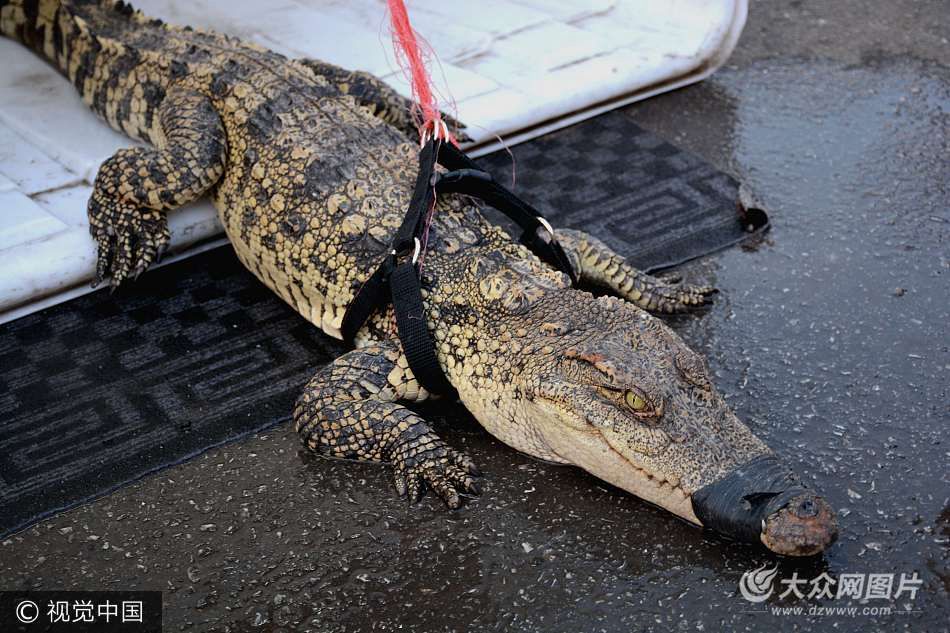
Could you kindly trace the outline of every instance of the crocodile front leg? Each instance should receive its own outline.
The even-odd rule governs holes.
[[[359,104],[369,109],[373,115],[390,124],[414,139],[418,139],[418,130],[412,115],[413,102],[399,93],[379,78],[365,71],[352,71],[315,59],[304,58],[297,60],[317,74],[325,78],[343,93],[354,97]],[[442,113],[442,118],[455,134],[459,142],[467,142],[473,140],[462,131],[466,126],[449,115]]]
[[[655,313],[678,313],[710,303],[710,296],[717,291],[711,287],[673,283],[646,274],[630,266],[622,256],[613,251],[601,241],[584,232],[570,229],[557,229],[556,236],[582,281],[606,288],[642,308]]]
[[[224,170],[226,147],[225,133],[218,115],[207,98],[195,92],[180,90],[169,92],[158,110],[158,133],[154,135],[157,149],[139,147],[119,150],[100,167],[88,205],[89,230],[98,245],[98,262],[94,286],[111,276],[111,286],[115,288],[128,277],[136,277],[164,252],[170,239],[166,213],[199,197],[218,181]]]
[[[474,478],[480,474],[470,458],[445,444],[421,417],[398,403],[425,400],[429,395],[413,377],[404,356],[394,343],[382,344],[348,352],[319,371],[308,384],[296,403],[293,415],[296,429],[306,445],[318,454],[366,461],[389,462],[393,463],[395,486],[398,494],[414,502],[420,499],[426,486],[431,487],[451,509],[461,506],[460,492],[479,494],[479,488]]]

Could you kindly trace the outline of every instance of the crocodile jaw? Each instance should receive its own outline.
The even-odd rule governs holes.
[[[704,526],[696,514],[692,492],[637,463],[634,455],[625,455],[622,438],[611,436],[611,432],[588,425],[560,424],[544,424],[541,434],[549,458],[575,465],[605,481],[666,510],[697,526]],[[758,538],[763,545],[774,553],[786,556],[810,556],[819,554],[830,546],[837,538],[838,530],[834,513],[827,501],[810,491],[804,491],[786,506],[763,519]],[[723,478],[721,474],[710,478],[715,481]]]
[[[580,428],[557,424],[545,426],[543,434],[550,451],[564,461],[577,466],[605,481],[642,499],[663,508],[696,525],[703,525],[693,511],[690,496],[681,488],[654,476],[646,470],[638,466],[612,447],[598,429],[592,427]]]

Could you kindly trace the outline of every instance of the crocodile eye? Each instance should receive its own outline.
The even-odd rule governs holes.
[[[624,394],[624,400],[628,407],[637,413],[653,412],[653,408],[647,400],[639,392],[627,389]]]

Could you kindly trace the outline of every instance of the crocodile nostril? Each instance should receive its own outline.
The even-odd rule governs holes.
[[[794,556],[808,556],[816,554],[826,549],[836,540],[838,533],[837,524],[833,511],[828,503],[820,497],[810,493],[805,493],[792,499],[786,507],[771,514],[764,520],[761,541],[771,550],[779,554]]]
[[[806,498],[800,502],[796,510],[796,514],[802,518],[815,516],[818,512],[818,507],[811,498]]]

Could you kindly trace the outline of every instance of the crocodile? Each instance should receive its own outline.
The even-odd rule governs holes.
[[[98,250],[94,285],[107,280],[112,289],[137,277],[159,259],[169,244],[168,212],[208,194],[241,264],[318,329],[339,339],[346,307],[384,259],[409,202],[418,168],[419,137],[409,101],[375,76],[311,59],[291,59],[247,41],[202,29],[173,26],[115,0],[0,0],[0,31],[40,54],[68,78],[88,106],[114,129],[145,143],[118,151],[99,168],[88,205],[89,230]],[[778,464],[775,454],[738,419],[713,385],[707,363],[656,315],[691,311],[710,302],[714,289],[646,275],[595,237],[576,230],[556,229],[556,237],[584,286],[600,295],[574,286],[567,275],[547,265],[484,215],[478,202],[458,194],[439,195],[422,268],[422,302],[439,363],[461,402],[488,432],[511,447],[545,461],[575,466],[695,524],[762,544],[779,555],[813,555],[826,549],[837,537],[836,516],[828,503]],[[304,444],[319,455],[391,463],[396,492],[414,504],[428,488],[453,509],[480,492],[480,472],[470,457],[448,445],[410,405],[433,397],[414,376],[401,347],[391,307],[381,307],[357,333],[352,349],[317,371],[296,401],[292,418]]]

